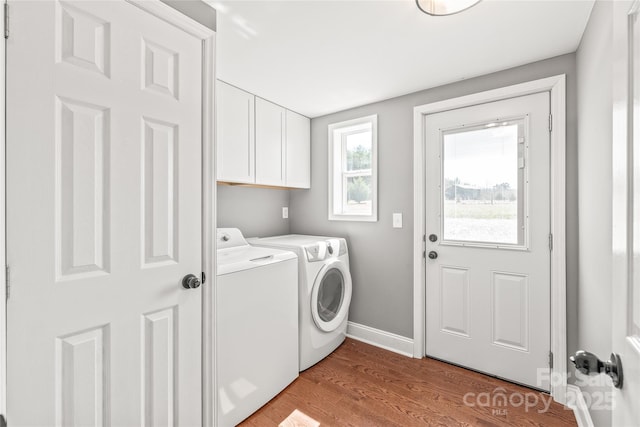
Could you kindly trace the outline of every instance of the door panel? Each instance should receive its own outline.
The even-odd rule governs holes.
[[[144,248],[143,265],[148,267],[178,263],[178,251],[177,244],[179,235],[178,212],[177,202],[179,201],[178,186],[178,144],[176,140],[178,128],[178,124],[164,123],[143,117],[144,135],[142,169],[142,191],[144,200],[143,211],[143,222],[142,226],[144,238],[141,246]]]
[[[491,272],[491,286],[492,302],[491,306],[492,322],[492,340],[494,344],[524,351],[528,351],[529,311],[530,306],[529,295],[528,276],[519,274]]]
[[[177,319],[176,312],[178,307],[174,306],[143,315],[142,338],[144,345],[142,352],[144,375],[142,390],[144,410],[141,425],[147,426],[156,425],[175,425],[178,399],[176,395],[175,380],[179,371],[176,358],[177,350],[177,334],[176,323]]]
[[[7,240],[12,289],[7,305],[8,422],[12,425],[170,425],[193,426],[201,424],[201,290],[184,290],[179,282],[188,273],[201,273],[201,179],[202,41],[124,1],[86,2],[23,1],[10,3],[12,34],[7,43]]]
[[[56,125],[58,129],[55,140],[55,161],[56,175],[55,196],[56,216],[57,276],[58,280],[69,280],[108,273],[110,257],[108,219],[109,209],[108,185],[109,181],[109,109],[103,107],[63,98],[56,97]]]
[[[468,337],[469,333],[469,273],[468,269],[442,266],[440,277],[441,314],[440,327],[443,332],[457,334]]]
[[[56,371],[57,394],[59,410],[56,421],[57,425],[65,426],[70,425],[104,425],[106,416],[109,412],[108,405],[109,383],[106,377],[110,351],[109,342],[109,326],[104,326],[58,338],[56,338],[56,358],[57,362]]]
[[[427,355],[548,391],[549,382],[540,382],[539,369],[547,372],[550,347],[550,260],[549,237],[550,228],[549,111],[549,93],[542,93],[433,114],[426,117],[426,231],[439,237],[426,242],[426,251],[435,257],[426,259],[426,350]]]

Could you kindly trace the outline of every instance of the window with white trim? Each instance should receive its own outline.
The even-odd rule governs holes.
[[[329,145],[329,220],[366,221],[377,221],[377,114],[357,119],[332,124],[328,126]]]

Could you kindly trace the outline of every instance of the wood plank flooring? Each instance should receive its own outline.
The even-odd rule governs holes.
[[[271,401],[242,423],[243,427],[256,427],[278,426],[296,409],[325,426],[355,426],[359,427],[388,426],[483,426],[577,426],[572,410],[552,401],[549,395],[431,359],[412,359],[349,338],[334,353],[313,367],[301,373],[300,377]]]

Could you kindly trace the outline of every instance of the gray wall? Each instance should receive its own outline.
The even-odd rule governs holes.
[[[205,2],[201,0],[160,0],[163,2],[187,16],[205,26],[215,31],[216,29],[216,13],[215,9]]]
[[[289,207],[289,191],[285,190],[222,185],[217,185],[217,227],[232,227],[239,228],[243,233],[245,237],[265,237],[275,235],[289,234],[290,227],[288,219],[282,219],[282,207]]]
[[[580,326],[578,330],[578,348],[596,353],[600,358],[607,358],[612,349],[611,332],[612,307],[611,302],[612,192],[612,15],[613,2],[596,1],[577,54],[578,90],[578,123],[579,239],[579,255],[578,320]],[[599,409],[590,411],[596,426],[611,426],[611,411]],[[611,391],[610,387],[594,385],[582,387],[586,393]]]
[[[290,205],[291,232],[343,236],[347,237],[350,245],[351,264],[354,287],[350,318],[354,322],[408,337],[413,337],[412,262],[413,208],[413,107],[419,105],[560,74],[567,74],[567,166],[568,306],[569,351],[575,351],[577,331],[577,249],[578,244],[577,201],[576,82],[575,54],[568,54],[527,65],[411,94],[321,117],[312,120],[312,190],[291,192]],[[378,114],[379,221],[374,223],[327,221],[327,126],[332,123],[364,116]],[[402,212],[404,216],[404,229],[392,229],[392,212]]]

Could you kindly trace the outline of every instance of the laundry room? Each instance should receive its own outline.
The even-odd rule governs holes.
[[[461,29],[466,25],[474,25],[474,19],[480,19],[481,7],[503,8],[500,13],[515,13],[509,19],[517,19],[518,12],[508,8],[507,2],[483,2],[457,15],[434,17],[416,10],[423,15],[414,15],[415,4],[393,5],[387,2],[350,2],[329,6],[302,2],[270,4],[219,2],[218,19],[220,33],[218,78],[224,87],[218,93],[219,99],[218,110],[218,163],[218,176],[217,197],[218,227],[240,228],[246,237],[272,238],[276,236],[293,235],[326,236],[344,238],[348,248],[349,274],[353,283],[347,325],[347,343],[365,343],[407,357],[425,356],[466,367],[540,390],[544,390],[556,396],[555,403],[564,401],[557,398],[560,389],[568,386],[541,382],[535,378],[535,368],[528,379],[506,369],[500,371],[492,361],[482,366],[479,359],[509,358],[499,352],[485,351],[476,346],[460,347],[455,340],[469,340],[469,328],[477,330],[471,334],[485,334],[477,329],[484,320],[476,314],[458,315],[466,310],[475,310],[464,304],[493,306],[493,347],[501,345],[535,353],[534,348],[544,348],[535,359],[513,359],[513,365],[521,363],[540,367],[547,366],[550,352],[561,358],[567,358],[583,347],[594,346],[599,339],[570,333],[558,340],[554,332],[536,337],[536,333],[527,322],[533,322],[552,331],[562,328],[568,331],[578,331],[578,319],[584,318],[576,313],[594,305],[593,294],[609,300],[603,288],[591,287],[586,270],[578,270],[579,254],[578,248],[588,247],[587,241],[606,243],[610,230],[579,239],[579,221],[566,220],[560,228],[548,222],[538,228],[525,212],[547,212],[550,218],[552,206],[543,200],[533,200],[532,195],[539,194],[549,200],[565,199],[564,206],[553,205],[553,209],[570,218],[578,218],[578,192],[568,190],[590,185],[586,174],[578,174],[578,161],[589,162],[599,156],[606,160],[611,151],[601,150],[597,155],[585,136],[582,151],[578,153],[578,131],[577,122],[584,123],[588,114],[597,114],[584,108],[584,118],[579,118],[578,97],[598,103],[603,99],[590,94],[585,83],[578,87],[579,73],[585,73],[584,82],[592,75],[587,70],[599,49],[604,49],[604,41],[596,47],[595,37],[603,37],[610,25],[606,20],[610,19],[608,7],[597,2],[593,12],[589,8],[578,11],[578,1],[564,24],[557,27],[549,23],[549,34],[539,36],[551,38],[555,42],[545,45],[554,51],[542,55],[540,46],[546,44],[540,40],[518,41],[521,45],[515,50],[510,50],[499,40],[485,41],[488,46],[502,46],[485,50],[478,46],[474,57],[483,59],[474,63],[479,69],[475,72],[466,57],[472,48],[468,46],[457,48],[455,43],[470,43],[466,37],[456,38],[455,34],[472,34],[476,30],[482,32],[481,26],[468,33]],[[435,167],[428,159],[432,154],[416,149],[416,139],[430,137],[418,133],[416,126],[421,116],[418,110],[424,106],[425,124],[429,126],[429,113],[536,92],[549,92],[551,97],[547,102],[553,106],[559,87],[547,82],[538,88],[531,87],[518,89],[513,94],[498,93],[508,87],[523,86],[563,75],[564,106],[561,111],[542,114],[545,119],[543,126],[547,128],[548,116],[554,115],[564,139],[551,142],[551,146],[563,144],[564,154],[557,151],[535,154],[530,147],[521,149],[515,156],[535,164],[535,156],[546,156],[552,163],[564,158],[564,168],[547,170],[547,183],[538,182],[552,188],[552,194],[542,187],[534,189],[525,166],[511,178],[497,171],[505,157],[479,156],[474,162],[493,165],[496,173],[478,172],[478,179],[472,177],[473,164],[464,159],[464,143],[454,149],[460,153],[459,164],[452,155],[451,172],[446,172],[446,162],[440,172],[442,181],[427,172]],[[565,271],[565,282],[550,280],[546,293],[537,294],[527,293],[529,300],[554,299],[563,288],[567,306],[562,315],[566,322],[553,320],[558,312],[553,302],[531,306],[532,310],[547,314],[536,318],[510,309],[516,302],[503,294],[505,309],[496,308],[496,303],[472,292],[467,286],[482,286],[473,276],[484,274],[494,276],[493,283],[484,293],[494,295],[504,286],[518,282],[525,276],[530,283],[544,282],[551,274],[550,269]],[[371,410],[366,404],[346,406],[355,413],[354,418],[339,418],[343,412],[318,409],[299,403],[306,398],[302,380],[306,374],[314,381],[333,381],[332,371],[315,374],[301,368],[301,377],[275,399],[246,422],[259,424],[280,411],[298,409],[321,424],[334,425],[353,423],[358,425],[357,419],[371,420],[359,412]],[[493,264],[485,255],[495,243],[498,253],[511,250],[510,238],[515,247],[531,248],[549,245],[547,235],[555,234],[558,252],[563,251],[566,262],[541,258],[537,268],[541,277],[536,277],[535,272],[515,267],[521,262],[512,257],[502,267],[495,264],[485,273],[475,270],[475,265],[462,259],[456,261],[452,255],[456,251],[463,251],[482,264]],[[259,145],[266,144],[268,130],[261,130],[261,126],[266,126],[266,111],[260,119],[262,105],[265,101],[281,108],[282,124],[276,133],[282,151],[272,156],[278,160],[275,170],[275,181],[265,177],[266,169],[259,163],[266,161]],[[310,140],[301,142],[288,132],[287,114],[290,110],[309,118]],[[455,179],[466,180],[449,188],[460,195],[449,197],[445,188],[443,201],[429,194],[429,181],[446,186]],[[520,325],[520,329],[502,341],[497,336],[496,316],[504,317],[503,321]],[[294,161],[298,170],[308,174],[302,185],[286,185],[287,172]],[[609,425],[611,413],[606,409],[594,408],[585,411],[595,420],[596,425]],[[447,54],[445,62],[466,64],[455,71],[450,66],[430,68],[417,78],[419,67],[437,63],[446,49]],[[359,146],[365,151],[365,166],[354,166],[362,152],[350,145],[349,137],[359,134],[369,139]],[[447,231],[447,199],[456,199],[458,216],[450,220],[458,229]],[[237,147],[242,144],[247,156],[237,158],[235,150],[229,163],[224,160],[227,141]],[[385,16],[383,26],[388,30],[380,34],[370,30],[367,22],[374,19],[376,13]],[[550,10],[541,12],[542,2],[534,2],[530,13],[547,13],[560,20],[559,9],[549,4]],[[606,195],[612,190],[604,188],[602,192],[583,197],[584,203],[592,203],[597,199],[606,202]],[[445,282],[453,291],[448,295],[429,287],[429,282]],[[511,123],[497,120],[486,113],[480,113],[471,123],[481,123],[489,116],[500,126],[510,127]],[[502,225],[510,221],[515,233],[501,241],[495,236],[503,233]],[[584,286],[595,292],[585,299],[578,299],[578,276]],[[440,45],[430,40],[429,31],[436,31],[431,25],[436,25],[443,33],[437,40],[457,40],[444,42]],[[225,131],[225,123],[243,123],[246,129],[253,129],[253,133],[239,133],[238,128]],[[297,150],[295,156],[286,152],[290,145],[309,143],[309,153]],[[487,186],[493,186],[493,193],[486,202],[470,200],[486,200],[485,196],[471,197],[469,191],[484,192]],[[581,391],[590,397],[604,391],[600,385],[586,385]],[[438,325],[446,332],[446,322],[451,322],[450,330],[442,340],[438,339],[439,330],[431,331],[429,325]],[[325,55],[298,50],[300,45],[321,46]],[[404,425],[421,424],[398,415],[397,419],[385,420],[384,424],[395,422]],[[481,229],[490,222],[489,216],[497,228],[489,227],[485,234],[469,232],[468,227]],[[376,81],[385,81],[393,76],[395,91],[382,82],[374,91],[371,84]],[[533,124],[526,117],[519,139],[531,132]],[[559,369],[573,372],[573,365],[567,360],[555,362]],[[479,203],[489,203],[494,207],[476,215],[470,209],[482,209]],[[376,398],[376,392],[362,391],[363,403]],[[299,32],[297,37],[284,41],[275,34]],[[569,27],[574,24],[580,28],[572,42],[568,36]],[[394,49],[400,51],[389,55],[398,59],[383,63],[379,60]],[[350,58],[342,67],[326,57]],[[467,101],[463,98],[487,92],[487,98]],[[366,183],[365,196],[359,195],[355,183]],[[444,211],[430,212],[428,205],[443,204]],[[374,117],[371,127],[358,128],[364,119]],[[293,68],[287,58],[288,53],[300,58]],[[414,56],[422,45],[427,53],[421,60]],[[518,107],[509,111],[495,116],[511,118]],[[267,76],[249,71],[267,68],[271,71]],[[501,420],[515,426],[520,422],[507,416]],[[475,354],[475,359],[456,356],[456,352]],[[535,19],[530,18],[520,22],[522,26],[534,25]],[[372,383],[372,379],[353,376],[351,380]],[[334,25],[329,32],[321,23],[326,20]],[[374,207],[361,217],[357,209],[370,208]],[[567,190],[562,193],[553,193],[560,184]],[[586,225],[591,221],[590,214],[582,213]],[[428,270],[437,262],[441,273]],[[412,55],[411,66],[406,68],[405,58]],[[427,158],[426,164],[418,165],[416,158]],[[503,183],[507,183],[499,195],[494,191]],[[319,370],[331,359],[327,358],[314,369]],[[444,299],[436,306],[431,295]],[[437,105],[458,99],[463,101],[443,106]],[[524,265],[534,265],[537,261],[523,259]],[[424,289],[415,284],[424,280],[428,283]],[[594,329],[604,334],[608,326],[598,327]],[[505,213],[509,206],[513,206],[514,216]],[[230,114],[235,107],[239,112],[232,117],[223,117]],[[478,250],[473,253],[471,247],[479,240]],[[575,392],[570,379],[568,388],[569,394]],[[552,417],[558,417],[551,407],[547,412]],[[463,121],[454,122],[449,127],[459,127]],[[496,275],[494,271],[507,271],[508,275]],[[407,28],[403,30],[396,26],[402,21]],[[606,169],[600,164],[596,170],[606,173]],[[586,248],[581,256],[589,256],[590,249]],[[300,305],[309,305],[308,300],[300,299]],[[362,33],[361,37],[352,37],[353,31]],[[501,30],[497,29],[491,34],[497,37]],[[358,15],[358,23],[349,19]],[[361,62],[357,65],[352,62],[355,57]],[[342,401],[329,393],[327,397]],[[524,294],[519,293],[513,298],[522,298]],[[392,376],[387,381],[401,380]],[[539,56],[531,54],[534,50],[540,52]],[[351,144],[359,144],[354,136]],[[427,303],[421,306],[420,300],[426,299]],[[234,99],[225,101],[225,94]],[[610,312],[604,311],[603,316],[611,316]],[[247,114],[247,104],[253,107]],[[495,414],[507,414],[509,409]],[[577,414],[579,426],[581,422],[581,415]],[[353,364],[367,362],[353,360]],[[419,264],[426,266],[420,272]],[[420,203],[427,208],[418,209]],[[432,274],[444,275],[440,279]],[[348,39],[340,36],[349,33]],[[350,212],[350,207],[355,207],[356,211]],[[497,48],[501,55],[494,55]],[[246,102],[253,97],[253,104]],[[425,197],[417,195],[421,190]],[[482,126],[491,127],[492,122]],[[524,189],[518,194],[516,188]],[[236,175],[239,170],[244,176]],[[446,69],[446,74],[438,74]]]
[[[4,0],[0,76],[4,82],[0,107],[0,255],[5,271],[0,283],[0,426],[56,426],[310,427],[327,426],[640,426],[640,289],[637,234],[640,98],[640,0],[32,0]]]

